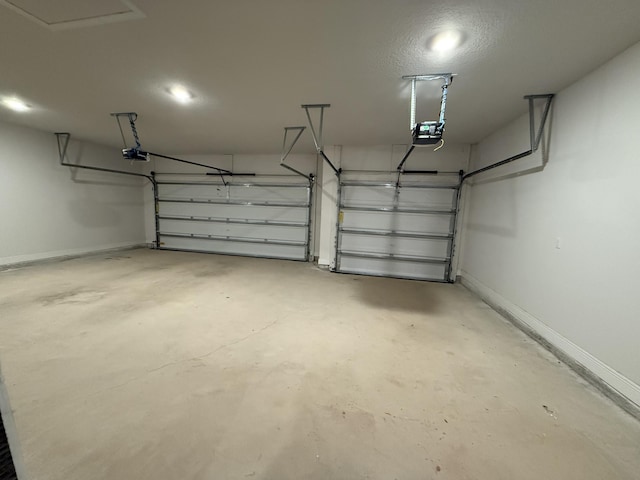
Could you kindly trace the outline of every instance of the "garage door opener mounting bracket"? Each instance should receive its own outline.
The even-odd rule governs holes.
[[[408,174],[412,174],[431,173],[422,171],[404,171],[404,165],[416,146],[424,146],[440,144],[434,151],[439,150],[444,144],[443,134],[446,121],[445,116],[446,106],[448,94],[448,90],[456,74],[450,73],[440,73],[436,74],[406,75],[401,78],[411,80],[410,119],[410,130],[412,134],[412,144],[397,167],[398,175],[396,186],[399,186],[400,177],[403,173]],[[437,80],[443,80],[439,117],[438,120],[430,121],[416,122],[417,98],[417,82],[422,81],[434,81]]]
[[[217,175],[219,175],[224,185],[228,185],[224,178],[225,175],[234,175],[231,171],[213,166],[203,164],[157,153],[145,151],[141,149],[141,145],[135,123],[138,117],[137,112],[117,112],[110,115],[115,117],[120,131],[123,142],[122,156],[125,159],[133,161],[149,161],[151,156],[162,158],[182,163],[189,164],[215,170]],[[135,145],[134,147],[127,147],[127,143],[121,123],[120,119],[124,117],[128,119]]]

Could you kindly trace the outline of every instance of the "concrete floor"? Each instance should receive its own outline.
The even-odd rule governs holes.
[[[0,362],[18,434],[18,454],[29,479],[83,480],[92,479],[485,479],[640,479],[640,424],[616,407],[461,286],[332,274],[305,263],[143,250],[29,267],[0,273]]]

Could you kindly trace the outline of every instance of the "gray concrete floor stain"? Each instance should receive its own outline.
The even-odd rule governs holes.
[[[171,252],[136,250],[121,256],[93,257],[0,272],[0,362],[15,421],[25,469],[32,479],[336,479],[636,479],[640,470],[640,425],[461,286],[333,274],[304,263]]]
[[[42,297],[36,300],[46,305],[57,304],[82,303],[90,303],[98,301],[106,295],[106,292],[90,291],[84,291],[79,289],[60,293],[49,296]]]

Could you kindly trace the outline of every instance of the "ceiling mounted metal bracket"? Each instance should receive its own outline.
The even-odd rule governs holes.
[[[288,156],[299,139],[306,128],[305,126],[296,126],[292,127],[284,127],[284,134],[282,148],[282,152],[280,164],[282,167],[287,169],[293,172],[306,178],[309,182],[313,182],[314,177],[313,174],[307,175],[296,169],[286,164],[285,161]],[[287,137],[289,132],[294,132],[297,131],[297,133],[290,144],[287,146]]]
[[[144,177],[150,180],[155,187],[156,182],[152,175],[134,172],[98,167],[70,163],[65,160],[70,142],[71,134],[67,132],[56,132],[55,134],[57,142],[60,165],[75,168],[114,173],[132,176]]]
[[[329,165],[337,176],[340,176],[342,169],[337,169],[324,152],[323,147],[323,131],[324,109],[330,107],[330,104],[302,104],[301,108],[305,109],[310,128],[317,153],[320,154]],[[318,129],[316,132],[309,110],[312,109],[320,109],[320,113],[318,125]]]
[[[129,160],[146,161],[150,161],[150,154],[141,150],[141,146],[135,123],[138,117],[137,112],[115,112],[110,115],[116,118],[116,119],[123,143],[122,154],[124,158]],[[127,143],[120,119],[125,116],[129,123],[133,138],[135,142],[135,146],[130,148],[127,147]]]
[[[529,156],[538,150],[544,133],[553,99],[556,94],[536,94],[532,95],[527,95],[522,98],[528,100],[529,120],[530,147],[528,150],[482,168],[469,172],[462,177],[463,182],[467,179],[476,175],[512,162],[519,159]],[[536,131],[535,118],[535,101],[539,99],[545,100],[539,126]]]
[[[539,147],[542,137],[550,109],[552,101],[555,95],[553,94],[536,94],[532,95],[527,95],[522,98],[528,100],[529,114],[530,138],[530,143],[532,152],[535,152]],[[542,116],[537,132],[535,132],[535,99],[546,99],[543,109]]]

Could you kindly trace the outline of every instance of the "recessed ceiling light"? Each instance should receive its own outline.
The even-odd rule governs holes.
[[[29,111],[31,107],[18,98],[14,97],[4,97],[2,100],[2,104],[8,108],[17,112],[24,112]]]
[[[454,49],[459,46],[462,41],[462,35],[459,31],[453,30],[448,30],[437,34],[431,39],[430,44],[430,49],[435,52],[442,53],[448,52]]]
[[[180,85],[176,85],[169,88],[169,92],[174,98],[176,100],[181,103],[187,103],[193,99],[194,95],[184,87]]]

